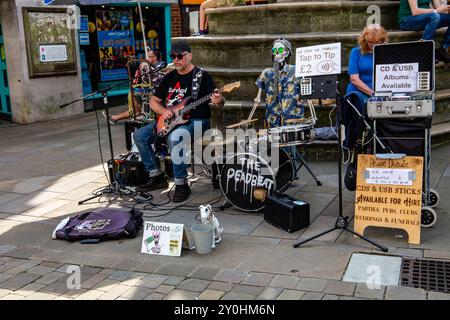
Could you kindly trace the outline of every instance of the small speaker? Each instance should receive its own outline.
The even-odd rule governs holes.
[[[265,201],[266,205],[264,208],[264,219],[271,224],[288,232],[291,233],[310,225],[310,205],[305,202],[288,195],[277,193],[279,194],[268,195]]]

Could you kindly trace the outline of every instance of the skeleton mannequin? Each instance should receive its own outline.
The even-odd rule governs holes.
[[[278,85],[279,73],[289,61],[291,55],[292,49],[291,43],[287,39],[282,38],[275,40],[272,44],[272,48],[271,50],[272,54],[273,68],[275,75],[274,79],[275,97],[278,93]],[[255,103],[251,111],[247,120],[250,121],[253,116],[257,106],[261,101],[262,88],[259,88],[256,98],[254,100]]]

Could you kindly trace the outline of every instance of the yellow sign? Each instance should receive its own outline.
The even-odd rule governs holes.
[[[408,156],[398,159],[391,159],[377,158],[373,155],[358,155],[357,184],[355,204],[355,216],[354,231],[363,234],[365,228],[369,226],[373,226],[404,229],[408,234],[408,243],[415,244],[420,244],[420,233],[421,213],[422,191],[423,157],[412,157]]]

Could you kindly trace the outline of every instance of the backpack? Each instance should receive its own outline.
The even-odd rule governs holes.
[[[69,218],[63,219],[53,232],[53,239],[57,239],[66,240],[72,242],[80,240],[80,241],[93,240],[93,242],[98,242],[104,240],[115,240],[123,238],[135,238],[143,225],[142,211],[134,209],[127,211],[122,209],[112,208],[108,208],[98,212],[88,212]]]

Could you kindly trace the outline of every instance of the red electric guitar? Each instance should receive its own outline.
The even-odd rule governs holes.
[[[158,136],[163,137],[170,133],[174,128],[189,121],[189,119],[184,119],[184,115],[198,106],[208,101],[214,93],[214,92],[193,102],[187,105],[186,104],[191,97],[184,98],[181,102],[174,106],[166,108],[172,111],[174,115],[169,118],[165,118],[160,114],[158,118],[156,124],[156,132]],[[230,92],[235,89],[240,87],[240,81],[232,83],[226,85],[219,90],[219,92]]]

